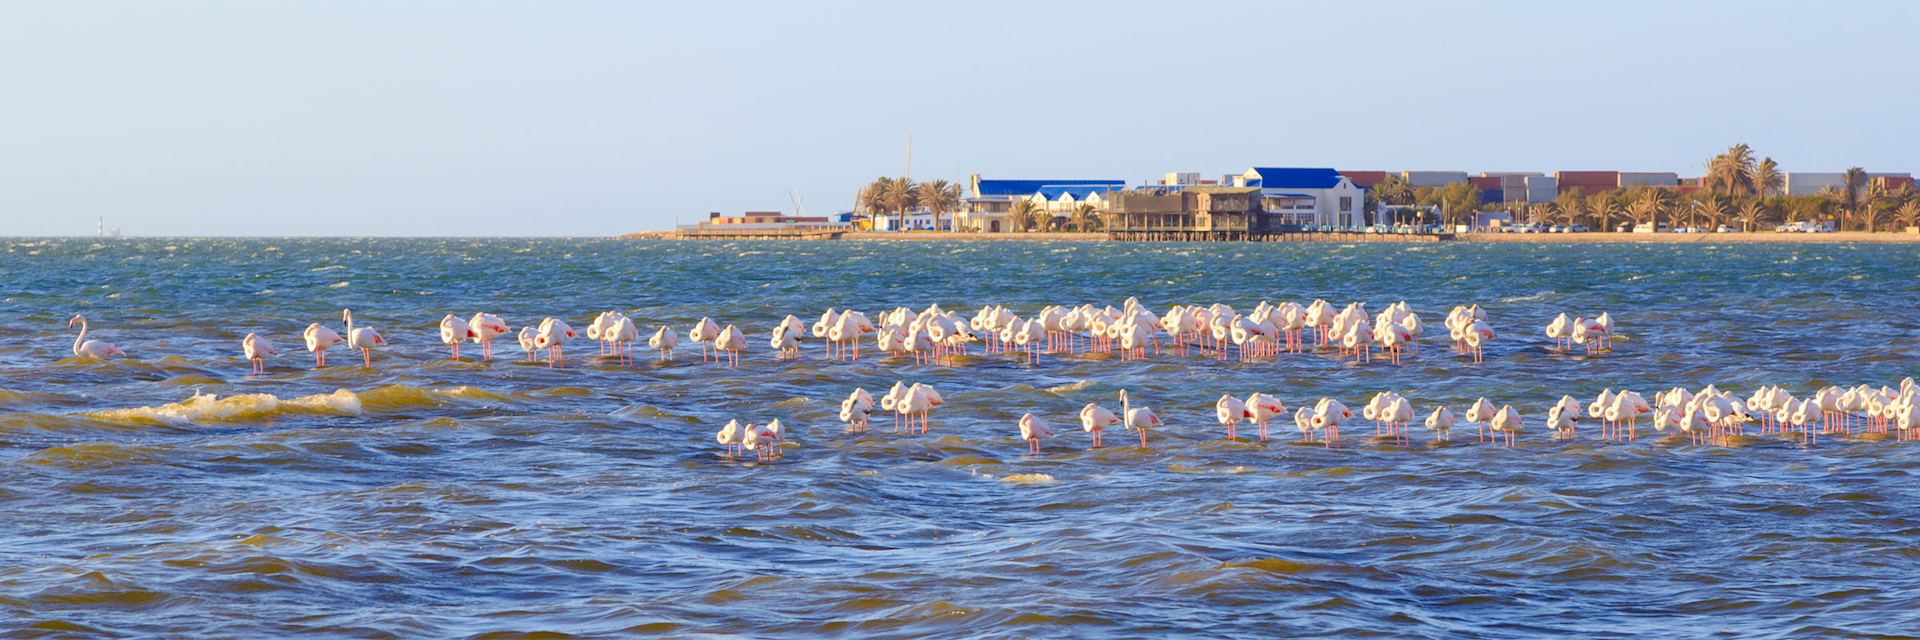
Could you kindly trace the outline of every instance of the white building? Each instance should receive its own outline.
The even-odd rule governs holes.
[[[1126,181],[1097,179],[1014,180],[984,179],[973,173],[969,182],[969,192],[964,209],[952,218],[954,228],[990,232],[1010,231],[1011,227],[1006,222],[1006,216],[1015,201],[1033,201],[1037,205],[1044,203],[1043,210],[1054,212],[1068,203],[1061,195],[1071,194],[1071,206],[1056,214],[1065,216],[1080,204],[1088,202],[1090,193],[1098,197],[1091,199],[1097,208],[1104,210],[1106,206],[1103,194],[1124,189]]]
[[[1364,226],[1364,191],[1332,168],[1301,168],[1253,167],[1233,178],[1234,186],[1261,188],[1262,209],[1271,214],[1283,214],[1283,223],[1351,227]]]

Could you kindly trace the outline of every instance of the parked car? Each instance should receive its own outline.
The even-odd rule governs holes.
[[[1724,224],[1718,226],[1715,230],[1715,232],[1720,233],[1731,233],[1736,232],[1736,229]]]
[[[1555,225],[1550,228],[1550,233],[1566,233],[1567,231],[1566,227],[1562,225]]]
[[[1571,233],[1586,233],[1592,230],[1584,224],[1575,224],[1566,228],[1566,232]]]

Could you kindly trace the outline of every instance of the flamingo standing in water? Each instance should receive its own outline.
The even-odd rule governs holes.
[[[603,329],[603,338],[610,343],[622,366],[627,366],[632,363],[631,354],[633,340],[638,340],[639,334],[637,327],[630,318],[623,315],[617,315],[609,326]]]
[[[1324,432],[1324,438],[1325,446],[1329,448],[1336,446],[1339,441],[1339,426],[1341,422],[1352,417],[1352,412],[1347,406],[1337,400],[1330,398],[1322,398],[1316,405],[1312,414],[1310,425],[1314,430]]]
[[[325,367],[326,363],[326,353],[329,348],[345,343],[345,339],[333,330],[317,322],[309,325],[303,332],[303,337],[307,349],[315,355],[315,368]]]
[[[1078,415],[1085,431],[1091,435],[1091,447],[1097,448],[1102,446],[1102,434],[1105,428],[1120,423],[1120,418],[1108,410],[1095,403],[1089,403],[1082,408]]]
[[[1564,351],[1566,342],[1571,336],[1572,322],[1565,312],[1559,314],[1545,327],[1545,335],[1555,341],[1555,349]]]
[[[534,337],[536,347],[546,349],[548,353],[548,363],[550,367],[564,367],[564,344],[566,340],[577,337],[575,330],[567,323],[557,318],[549,317],[542,320]]]
[[[1041,419],[1031,413],[1026,413],[1019,420],[1018,425],[1021,438],[1028,443],[1030,455],[1036,455],[1040,454],[1041,441],[1046,438],[1052,437],[1053,433],[1047,424]]]
[[[1248,412],[1246,404],[1230,395],[1223,394],[1216,402],[1216,412],[1218,421],[1225,427],[1229,440],[1237,440],[1235,430],[1238,423],[1247,417]]]
[[[1465,416],[1466,420],[1471,423],[1475,423],[1478,427],[1479,441],[1486,441],[1486,426],[1497,412],[1496,408],[1482,396],[1468,407]]]
[[[87,340],[88,328],[87,321],[83,315],[75,315],[69,322],[69,328],[77,324],[81,329],[71,348],[72,353],[76,358],[102,360],[112,357],[127,355],[121,349],[110,343],[99,340]]]
[[[648,341],[648,346],[657,352],[662,361],[672,361],[674,349],[679,339],[678,333],[667,326],[663,325],[657,328],[655,334]]]
[[[727,422],[716,434],[716,443],[724,445],[727,457],[733,457],[735,449],[741,444],[741,423],[736,419]]]
[[[1269,433],[1268,425],[1274,417],[1286,415],[1286,408],[1280,400],[1272,395],[1257,392],[1250,395],[1244,403],[1246,415],[1257,425],[1259,441],[1268,441]]]
[[[1436,438],[1443,441],[1450,440],[1450,429],[1456,422],[1455,417],[1447,407],[1441,406],[1435,408],[1425,421],[1427,428],[1436,434]]]
[[[944,400],[932,386],[916,382],[905,390],[894,403],[894,409],[906,418],[907,433],[911,433],[915,413],[919,415],[921,423],[921,434],[926,434],[930,426],[930,411],[944,404]]]
[[[1484,362],[1484,345],[1495,337],[1495,333],[1486,322],[1477,320],[1468,324],[1462,332],[1462,338],[1466,346],[1470,349],[1474,363],[1479,364]]]
[[[1514,444],[1516,435],[1522,428],[1521,416],[1515,411],[1511,405],[1505,405],[1495,414],[1489,425],[1489,429],[1497,434],[1505,433],[1505,446],[1511,448]]]
[[[468,322],[468,336],[475,342],[481,345],[484,361],[492,361],[492,342],[498,337],[508,334],[510,330],[506,323],[498,316],[490,313],[478,312]]]
[[[1162,421],[1149,407],[1131,407],[1128,394],[1124,389],[1119,391],[1119,399],[1122,404],[1122,413],[1126,427],[1136,430],[1139,434],[1142,449],[1147,448],[1147,432],[1149,427],[1158,427],[1163,425]]]
[[[523,327],[517,335],[517,342],[522,349],[526,356],[527,362],[531,363],[535,361],[535,353],[538,348],[538,331],[534,326],[529,325]]]
[[[469,324],[464,320],[452,314],[448,314],[439,322],[439,331],[442,342],[450,347],[450,359],[459,360],[461,344],[472,334]]]
[[[841,421],[849,425],[850,430],[861,431],[868,426],[875,402],[873,396],[863,388],[856,388],[842,403],[839,417]]]
[[[355,328],[350,309],[343,309],[343,319],[347,332],[347,343],[350,348],[360,350],[363,354],[365,368],[371,368],[371,353],[373,349],[387,345],[387,341],[376,331],[369,327],[364,327]]]
[[[699,344],[702,348],[703,362],[710,360],[708,349],[714,339],[718,337],[721,328],[708,317],[703,317],[689,330],[688,339]]]
[[[727,355],[730,368],[737,366],[738,354],[746,348],[746,340],[745,335],[730,323],[712,340],[716,353],[716,360],[718,359],[717,354],[724,351]]]
[[[265,358],[280,355],[270,342],[255,333],[248,333],[241,342],[244,356],[250,361],[252,368],[251,374],[265,374]]]

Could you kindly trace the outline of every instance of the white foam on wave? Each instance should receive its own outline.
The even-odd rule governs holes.
[[[301,413],[307,414],[358,415],[364,410],[359,394],[342,389],[331,393],[305,396],[288,400],[266,393],[242,394],[223,398],[210,394],[198,394],[184,401],[162,405],[105,410],[85,414],[91,417],[105,421],[177,425],[261,420],[272,416]]]

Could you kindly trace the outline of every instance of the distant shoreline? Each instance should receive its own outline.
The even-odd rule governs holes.
[[[1854,232],[1824,233],[1735,232],[1731,233],[1634,233],[1600,232],[1558,234],[1475,233],[1457,235],[1454,241],[1470,243],[1726,243],[1815,244],[1848,243],[1920,244],[1920,234],[1892,232]],[[884,241],[901,242],[924,241],[961,241],[974,242],[997,241],[1031,242],[1036,241],[1110,242],[1105,233],[1053,232],[1026,233],[888,232],[857,231],[844,234],[840,241]],[[623,235],[623,239],[675,239],[670,232],[649,232]]]

